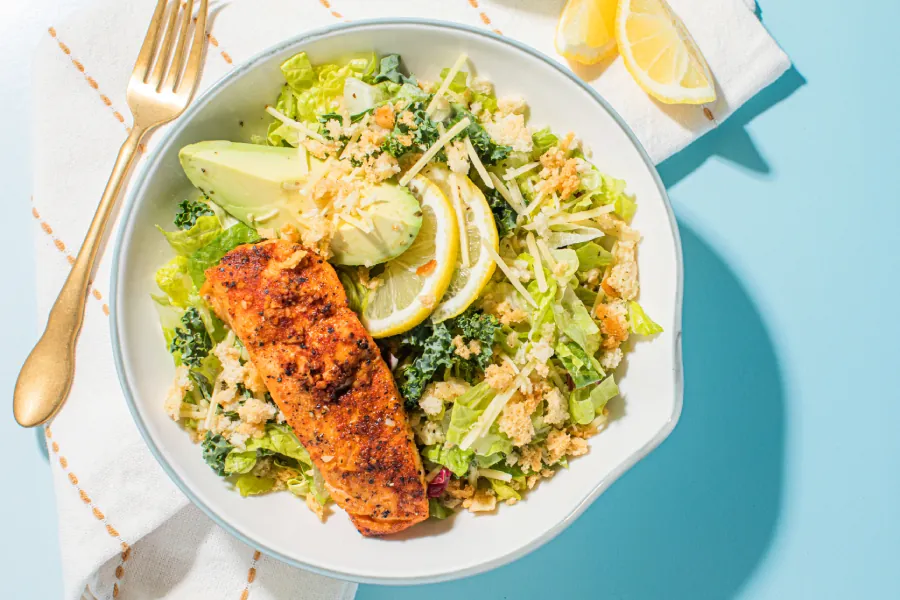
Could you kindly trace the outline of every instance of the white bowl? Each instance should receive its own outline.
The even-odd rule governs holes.
[[[678,420],[682,406],[681,325],[682,276],[681,253],[676,223],[657,172],[632,133],[603,99],[566,69],[535,50],[483,30],[444,22],[393,19],[337,25],[282,42],[236,69],[206,91],[167,132],[136,182],[126,205],[114,257],[112,291],[112,340],[121,384],[135,420],[154,456],[185,494],[221,526],[245,542],[287,563],[344,579],[389,584],[435,582],[474,574],[505,564],[542,545],[567,527],[614,481],[666,438]],[[528,494],[526,500],[512,507],[502,505],[496,514],[474,516],[466,511],[447,521],[429,521],[390,539],[363,538],[338,508],[323,525],[298,499],[287,493],[242,499],[202,461],[200,448],[164,413],[163,402],[173,371],[150,296],[155,290],[153,274],[173,254],[153,225],[170,223],[176,203],[191,190],[176,158],[180,147],[209,138],[248,141],[251,133],[263,131],[270,118],[262,110],[276,98],[283,80],[278,64],[296,52],[306,51],[313,62],[330,62],[352,53],[372,51],[401,54],[407,67],[422,78],[438,80],[438,72],[465,51],[479,74],[494,81],[499,95],[520,94],[529,102],[532,125],[549,125],[557,132],[575,131],[593,150],[593,161],[602,171],[626,180],[639,205],[634,225],[644,236],[639,253],[643,306],[666,330],[654,339],[636,343],[621,381],[622,399],[613,404],[615,418],[606,431],[590,440],[591,451]]]

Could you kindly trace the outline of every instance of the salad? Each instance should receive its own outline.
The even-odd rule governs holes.
[[[172,228],[160,228],[176,255],[155,273],[160,293],[156,297],[166,343],[177,368],[164,408],[200,445],[204,461],[244,496],[285,490],[299,497],[322,518],[330,501],[322,476],[287,423],[236,335],[214,314],[199,293],[206,271],[236,246],[279,237],[303,244],[334,265],[353,311],[380,346],[402,397],[425,470],[431,517],[444,518],[461,508],[480,513],[520,501],[534,486],[589,451],[588,439],[607,425],[609,401],[619,393],[615,377],[628,338],[662,332],[638,304],[637,232],[629,225],[637,207],[624,182],[600,172],[573,132],[563,134],[529,124],[527,103],[520,97],[498,97],[490,81],[473,75],[465,55],[441,72],[438,81],[421,80],[404,69],[400,55],[360,57],[341,64],[313,65],[302,52],[280,65],[286,82],[266,112],[272,117],[267,131],[242,142],[203,142],[181,149],[180,158],[186,174],[200,191],[177,206]]]

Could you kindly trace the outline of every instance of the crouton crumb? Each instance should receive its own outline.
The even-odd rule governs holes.
[[[164,405],[166,413],[175,421],[180,420],[180,409],[186,392],[193,389],[193,384],[189,376],[189,370],[186,365],[181,365],[176,368],[173,382],[167,394]]]
[[[516,374],[512,365],[506,362],[505,363],[489,365],[485,371],[485,380],[491,388],[499,391],[508,388],[514,381]]]
[[[609,303],[603,303],[596,305],[595,310],[596,317],[599,321],[600,329],[604,337],[602,345],[605,349],[612,349],[617,348],[620,344],[628,339],[627,307],[624,301],[620,300],[615,300]]]
[[[264,401],[254,398],[247,398],[243,405],[238,408],[238,413],[242,421],[251,424],[263,424],[275,417],[276,408]]]
[[[535,431],[530,415],[534,412],[535,406],[528,398],[517,393],[504,407],[499,420],[499,430],[510,438],[514,446],[523,446],[527,444],[533,439]]]
[[[308,508],[318,517],[321,522],[325,522],[326,515],[325,511],[325,507],[317,501],[313,493],[308,493],[306,496],[305,501]]]
[[[495,510],[497,502],[496,496],[492,490],[477,490],[471,498],[468,498],[463,501],[463,507],[467,509],[471,512],[489,512]]]
[[[639,287],[636,254],[636,241],[619,240],[615,245],[612,250],[614,262],[601,284],[606,292],[613,296],[632,301],[637,295]]]
[[[552,429],[548,435],[546,441],[545,448],[547,459],[547,464],[554,464],[560,460],[566,454],[569,447],[570,439],[569,434],[562,430]]]

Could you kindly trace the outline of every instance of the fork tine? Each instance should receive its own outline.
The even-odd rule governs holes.
[[[157,85],[157,91],[160,89],[176,35],[176,27],[175,25],[180,6],[179,0],[175,0],[172,5],[166,27],[165,36],[162,42],[157,48],[156,62],[151,76],[145,81],[152,85]]]
[[[184,63],[184,58],[189,28],[193,15],[193,0],[188,0],[181,17],[181,24],[178,42],[175,54],[171,62],[166,80],[163,86],[165,89],[174,90],[179,75],[183,69]]]
[[[201,0],[195,25],[194,36],[188,61],[181,79],[175,91],[179,94],[186,93],[189,97],[196,85],[207,39],[206,29],[208,6],[208,0]]]
[[[167,0],[159,0],[154,12],[133,70],[133,77],[145,82],[155,51],[155,48]]]

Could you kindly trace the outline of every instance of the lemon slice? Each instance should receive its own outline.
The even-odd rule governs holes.
[[[715,101],[716,95],[713,76],[704,57],[682,22],[664,0],[620,0],[615,26],[615,33],[620,53],[628,70],[641,88],[655,98],[665,103],[701,104]]]
[[[464,266],[462,260],[458,260],[450,285],[432,315],[432,321],[439,322],[463,313],[473,303],[490,280],[496,267],[496,263],[483,249],[482,240],[486,240],[495,251],[499,253],[499,240],[497,230],[491,209],[480,189],[465,175],[455,175],[460,197],[465,210],[466,236],[469,255],[469,266]],[[447,197],[451,197],[452,174],[445,166],[431,166],[425,175],[434,182]]]
[[[415,241],[403,254],[384,264],[379,274],[377,268],[370,271],[371,277],[380,281],[380,285],[369,293],[366,306],[362,315],[362,322],[372,336],[378,338],[399,334],[412,328],[427,318],[448,289],[457,263],[459,248],[459,233],[455,213],[449,200],[437,186],[421,174],[409,181],[408,188],[420,202],[423,214],[421,227]]]
[[[585,64],[594,64],[614,53],[616,48],[614,25],[618,0],[569,0],[564,9],[558,22],[554,42],[557,52],[567,58]]]

